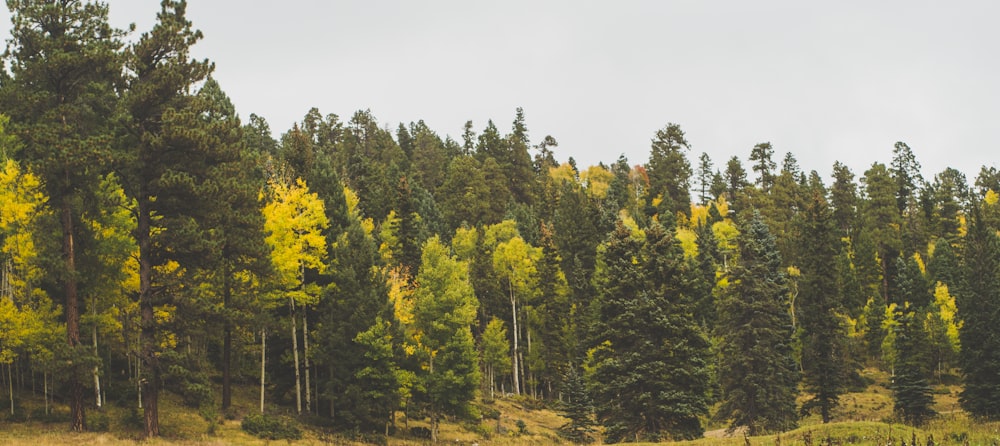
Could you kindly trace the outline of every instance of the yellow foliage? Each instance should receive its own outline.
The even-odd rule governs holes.
[[[496,224],[487,226],[484,231],[484,245],[491,247],[495,247],[499,244],[520,236],[516,226],[516,221],[508,219]]]
[[[452,249],[458,259],[463,261],[467,261],[473,258],[476,252],[479,234],[475,228],[469,228],[461,227],[455,230],[457,231],[452,239]]]
[[[956,317],[957,309],[955,299],[950,293],[947,285],[939,281],[936,283],[934,295],[935,301],[935,306],[937,306],[941,320],[945,322],[948,338],[954,349],[958,351],[960,345],[959,338],[959,332],[963,325],[961,321],[956,321]]]
[[[800,269],[795,266],[789,266],[785,269],[789,277],[800,277],[801,273]]]
[[[577,177],[576,172],[569,163],[564,163],[556,167],[551,167],[549,170],[549,177],[557,183],[568,182],[572,184],[577,184]]]
[[[675,238],[679,241],[684,252],[685,258],[695,258],[698,254],[697,235],[693,230],[685,228],[681,228],[676,231]]]
[[[7,160],[0,168],[0,253],[4,254],[13,262],[14,270],[9,279],[12,286],[20,291],[19,295],[26,298],[29,293],[25,288],[28,283],[37,283],[42,271],[34,265],[38,254],[33,232],[38,227],[37,221],[47,210],[47,199],[44,194],[40,180],[30,172],[23,171],[15,161]]]
[[[1000,199],[1000,195],[996,192],[991,189],[985,193],[984,200],[986,204],[992,206],[997,204]]]
[[[705,223],[709,215],[709,207],[693,203],[691,206],[690,226],[699,226]]]
[[[401,218],[397,216],[395,210],[391,210],[381,225],[381,229],[379,235],[382,241],[379,247],[379,254],[383,260],[390,261],[393,257],[393,253],[401,249],[401,243],[398,237],[399,226],[401,222]]]
[[[614,178],[614,174],[605,168],[599,165],[591,166],[580,174],[582,183],[585,185],[588,196],[593,199],[602,200],[606,197],[611,183]]]
[[[918,266],[921,273],[921,274],[926,275],[926,267],[924,262],[920,253],[914,253],[913,257]]]
[[[272,184],[273,193],[270,201],[264,208],[266,242],[272,248],[271,257],[279,284],[287,290],[299,287],[302,273],[305,268],[314,268],[322,270],[327,253],[325,236],[321,232],[329,226],[322,200],[314,193],[310,193],[304,180],[298,179],[294,185],[287,185],[280,183]],[[355,195],[353,206],[349,197],[348,201],[349,210],[357,204]],[[345,188],[345,196],[350,191]]]
[[[634,219],[629,214],[627,210],[623,209],[619,212],[619,217],[622,221],[625,227],[629,229],[632,237],[636,239],[641,239],[645,237],[645,233],[638,225]]]
[[[712,227],[713,234],[716,240],[718,248],[724,252],[730,252],[735,251],[737,247],[737,243],[736,239],[739,235],[739,231],[730,219],[725,220],[714,223]]]

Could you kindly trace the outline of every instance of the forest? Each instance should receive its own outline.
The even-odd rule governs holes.
[[[363,109],[346,118],[312,109],[279,136],[255,113],[243,121],[213,74],[214,64],[189,55],[202,35],[186,17],[184,0],[164,0],[155,25],[139,34],[109,26],[107,5],[83,0],[8,0],[13,25],[0,73],[0,391],[5,420],[23,419],[22,396],[41,392],[46,406],[68,406],[71,430],[87,431],[108,404],[134,408],[145,437],[160,436],[160,398],[168,391],[193,409],[231,410],[234,386],[258,389],[261,414],[278,406],[306,421],[346,432],[391,434],[404,416],[429,418],[433,439],[442,420],[479,419],[478,401],[515,397],[557,407],[570,420],[560,431],[569,441],[651,441],[701,438],[710,419],[755,435],[788,431],[808,412],[827,420],[849,389],[864,385],[860,370],[873,367],[889,373],[896,419],[916,427],[932,419],[931,384],[951,378],[961,383],[960,408],[975,419],[1000,420],[1000,171],[985,165],[973,180],[947,166],[928,179],[913,150],[904,141],[886,148],[893,160],[856,173],[838,161],[829,172],[803,172],[792,152],[780,155],[770,143],[748,144],[748,157],[713,161],[708,153],[694,154],[679,124],[653,129],[647,161],[614,160],[589,167],[556,160],[557,139],[529,132],[524,110],[514,110],[510,126],[467,122],[462,136],[441,136],[420,120],[391,127]]]

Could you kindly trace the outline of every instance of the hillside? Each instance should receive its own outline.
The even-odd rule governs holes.
[[[892,422],[892,402],[886,374],[868,369],[865,376],[874,382],[863,391],[844,394],[841,405],[835,412],[835,422],[823,426],[816,414],[803,418],[798,429],[780,434],[746,438],[738,433],[728,434],[723,426],[711,425],[704,439],[681,442],[668,442],[662,444],[700,446],[727,446],[795,444],[852,444],[863,445],[912,443],[914,437],[919,444],[978,444],[994,444],[1000,440],[1000,423],[978,423],[970,420],[957,406],[958,387],[951,385],[936,385],[934,408],[940,415],[920,429]],[[528,399],[508,398],[477,405],[485,416],[481,424],[446,422],[441,425],[440,442],[449,444],[540,445],[566,443],[558,437],[557,428],[567,421],[549,408],[541,408]],[[168,393],[163,402],[161,427],[164,437],[143,444],[158,445],[262,445],[270,443],[243,432],[240,427],[240,418],[256,410],[255,388],[238,386],[231,419],[209,412],[186,408],[177,396]],[[25,398],[24,403],[36,417],[28,421],[4,422],[0,434],[0,444],[65,445],[104,445],[135,444],[142,433],[141,426],[131,417],[128,410],[113,406],[107,410],[108,432],[75,434],[67,432],[68,412],[61,405],[47,418],[39,412],[42,401],[36,398]],[[340,444],[363,444],[380,441],[378,437],[350,438],[304,422],[298,424],[303,430],[303,439],[286,443],[297,445]],[[406,421],[402,414],[398,414],[396,433],[388,439],[388,445],[405,445],[430,443],[407,433],[428,427],[427,419]],[[289,408],[267,407],[271,413],[285,413]],[[499,420],[490,417],[492,409],[500,413]],[[214,427],[205,417],[216,419]],[[523,430],[519,428],[519,421],[523,421]]]

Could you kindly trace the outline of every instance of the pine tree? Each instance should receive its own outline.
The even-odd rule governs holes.
[[[691,166],[684,153],[690,147],[679,125],[670,122],[666,127],[657,131],[652,141],[650,159],[647,165],[650,187],[648,197],[651,200],[662,194],[662,203],[663,213],[674,214],[679,213],[690,214],[691,201],[689,189],[692,172]]]
[[[803,248],[801,267],[802,278],[795,308],[800,326],[800,337],[802,345],[802,371],[805,388],[813,396],[803,404],[802,411],[807,412],[815,408],[819,410],[824,423],[830,422],[832,409],[838,405],[839,397],[846,391],[852,364],[847,347],[847,336],[838,313],[842,310],[840,292],[835,276],[831,272],[837,269],[838,242],[832,220],[832,214],[821,191],[816,189],[806,205],[800,236],[800,244]]]
[[[601,293],[597,300],[598,322],[590,344],[594,345],[590,374],[595,398],[597,419],[605,426],[605,442],[617,442],[629,440],[688,439],[700,437],[703,432],[699,417],[707,415],[708,367],[708,342],[694,320],[686,293],[691,277],[681,249],[672,231],[656,224],[645,235],[620,222],[606,244],[602,260]]]
[[[566,368],[561,381],[561,390],[564,400],[560,411],[564,417],[571,420],[559,428],[559,435],[574,443],[583,444],[594,442],[591,434],[595,431],[593,417],[593,403],[587,390],[583,377],[574,365]]]
[[[918,426],[923,424],[937,413],[931,407],[934,402],[929,384],[929,361],[926,354],[928,340],[923,327],[921,314],[911,305],[905,303],[896,318],[897,324],[894,328],[896,357],[895,372],[891,386],[893,391],[894,411],[907,424]]]
[[[11,69],[0,76],[0,108],[10,116],[9,132],[18,137],[23,145],[19,151],[27,169],[40,177],[50,201],[58,213],[62,262],[54,280],[62,291],[68,349],[63,363],[67,365],[72,430],[86,430],[82,381],[91,368],[87,364],[91,349],[83,347],[80,336],[80,300],[78,246],[85,231],[81,220],[92,191],[96,190],[101,175],[109,171],[107,149],[112,138],[112,117],[116,102],[115,88],[120,84],[122,32],[109,26],[107,5],[95,2],[10,1],[12,31],[3,63]]]
[[[755,145],[751,152],[749,159],[753,162],[752,168],[757,174],[756,184],[760,185],[762,192],[769,193],[774,183],[777,173],[777,165],[773,160],[774,149],[769,142],[765,142]]]
[[[729,420],[731,430],[745,425],[750,435],[788,430],[796,426],[797,420],[795,404],[799,374],[793,358],[791,345],[792,325],[789,311],[787,281],[773,237],[756,210],[754,218],[745,224],[739,237],[739,262],[729,270],[729,286],[720,302],[717,334],[721,339],[720,381],[722,389],[722,403],[715,416],[721,420]]]
[[[1000,253],[1000,240],[995,230],[984,223],[982,206],[996,207],[996,204],[975,205],[971,211],[970,226],[966,240],[964,256],[965,268],[964,284],[957,296],[958,317],[964,324],[960,332],[961,349],[960,362],[964,379],[964,387],[960,396],[961,407],[975,417],[992,420],[1000,419],[1000,333],[996,328],[1000,322]]]

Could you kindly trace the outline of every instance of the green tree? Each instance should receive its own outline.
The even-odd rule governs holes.
[[[813,192],[806,205],[799,240],[803,250],[800,269],[802,276],[795,308],[800,327],[802,373],[806,391],[812,395],[802,406],[803,412],[819,408],[823,423],[831,422],[832,409],[838,405],[840,395],[846,392],[853,365],[847,347],[847,334],[842,324],[840,291],[835,276],[830,272],[837,269],[838,242],[831,211],[822,192],[818,190]]]
[[[690,147],[679,125],[670,123],[666,127],[657,131],[652,141],[650,158],[647,167],[650,185],[649,200],[662,194],[663,202],[662,207],[665,212],[672,214],[680,213],[689,214],[691,202],[689,189],[692,172],[691,166],[684,153]]]
[[[595,431],[593,417],[593,403],[587,390],[583,377],[574,365],[566,368],[561,381],[561,391],[564,398],[560,412],[570,421],[559,428],[559,435],[574,443],[584,444],[593,442],[591,435]]]
[[[716,335],[720,338],[721,361],[719,367],[723,401],[715,416],[721,420],[729,420],[731,429],[745,425],[750,435],[792,429],[798,423],[795,404],[799,374],[793,358],[791,345],[792,323],[789,311],[789,295],[787,281],[773,237],[758,213],[754,211],[754,218],[745,224],[739,236],[739,262],[729,269],[729,286],[719,303],[719,322]]]
[[[964,285],[957,294],[958,317],[964,324],[960,332],[961,349],[959,360],[964,378],[964,387],[960,395],[961,407],[975,417],[994,420],[1000,418],[1000,334],[996,329],[1000,312],[1000,240],[995,229],[985,225],[982,207],[997,206],[997,204],[976,204],[972,210],[964,254],[965,270]]]
[[[703,205],[707,205],[709,201],[717,197],[712,192],[714,179],[714,175],[713,171],[714,167],[710,157],[705,151],[699,157],[697,172],[697,177],[699,196],[699,203]]]
[[[125,191],[136,202],[137,228],[134,233],[139,250],[139,301],[142,331],[143,388],[145,436],[150,437],[159,435],[158,399],[162,369],[158,359],[157,323],[153,307],[165,303],[166,276],[153,278],[155,269],[173,261],[185,267],[201,265],[215,249],[203,223],[212,204],[208,194],[214,186],[207,182],[207,167],[222,161],[226,155],[213,152],[217,147],[207,141],[212,138],[203,124],[201,114],[208,112],[207,101],[190,93],[193,85],[206,79],[214,67],[207,60],[199,61],[189,58],[190,49],[203,35],[186,19],[186,1],[163,1],[154,27],[129,48],[126,63],[128,86],[122,101],[121,119],[125,134],[121,143],[122,153],[118,160]]]
[[[897,324],[894,328],[896,357],[895,372],[891,386],[893,392],[894,410],[898,417],[908,424],[920,426],[937,413],[931,407],[934,402],[929,384],[929,361],[925,354],[928,340],[923,327],[921,314],[912,306],[906,303],[896,317]]]
[[[426,369],[420,371],[424,392],[422,397],[430,412],[432,425],[432,440],[436,441],[441,415],[465,415],[474,396],[480,379],[471,327],[475,319],[477,304],[466,264],[455,259],[437,237],[433,237],[424,244],[420,271],[416,278],[417,286],[413,294],[415,312],[413,323],[417,331],[421,333],[420,342],[426,349]]]
[[[592,335],[588,374],[596,405],[597,420],[605,426],[605,442],[646,439],[655,441],[662,438],[689,439],[701,436],[702,428],[699,417],[707,415],[708,367],[709,344],[694,320],[684,291],[689,279],[682,251],[672,232],[659,225],[652,226],[645,234],[621,221],[603,247],[598,289],[602,290],[596,302],[596,324]]]
[[[88,371],[89,350],[83,347],[80,334],[79,268],[77,247],[81,233],[81,219],[90,192],[96,189],[101,174],[108,171],[107,152],[112,133],[112,117],[116,101],[115,88],[120,83],[122,32],[109,26],[107,5],[95,2],[67,1],[11,1],[11,38],[3,58],[10,71],[0,75],[0,104],[10,118],[9,130],[22,144],[19,154],[29,170],[40,177],[53,208],[57,209],[61,236],[61,262],[55,280],[62,289],[68,347],[66,361],[68,368],[67,383],[71,389],[69,398],[72,430],[86,430],[82,380]]]
[[[773,160],[774,149],[768,141],[754,146],[749,157],[750,161],[754,162],[752,166],[753,171],[757,174],[756,184],[758,184],[765,193],[769,193],[777,175],[777,165]]]
[[[506,328],[503,321],[495,317],[489,322],[483,332],[480,343],[481,353],[481,359],[486,375],[487,385],[490,399],[494,399],[497,377],[496,370],[505,370],[511,367],[511,363],[510,346],[507,340],[508,337]]]

